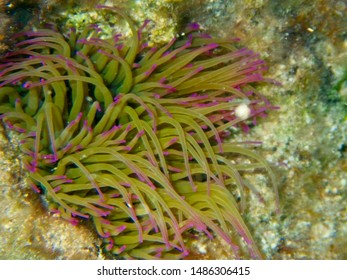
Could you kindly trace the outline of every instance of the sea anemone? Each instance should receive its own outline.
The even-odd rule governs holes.
[[[241,143],[225,141],[231,134],[231,127],[247,127],[246,118],[254,120],[274,108],[265,97],[249,84],[266,81],[262,74],[266,68],[257,54],[245,48],[236,49],[235,40],[214,39],[198,30],[197,24],[190,25],[184,36],[176,38],[160,48],[149,48],[142,38],[143,27],[138,30],[126,14],[116,8],[98,7],[108,11],[115,11],[128,21],[133,36],[124,39],[119,34],[109,39],[100,39],[100,29],[95,25],[77,33],[74,29],[66,36],[53,29],[26,31],[16,35],[16,49],[2,58],[0,66],[0,117],[9,128],[19,133],[23,162],[33,189],[44,194],[49,202],[49,211],[57,214],[75,224],[82,220],[91,220],[105,244],[105,249],[121,258],[181,258],[190,254],[184,239],[203,233],[211,239],[218,235],[227,242],[238,258],[238,244],[232,237],[232,232],[237,233],[246,243],[251,258],[262,257],[240,213],[245,207],[245,194],[250,186],[242,179],[245,172],[263,168],[269,174],[277,197],[275,179],[266,161]],[[243,114],[235,113],[241,107]]]

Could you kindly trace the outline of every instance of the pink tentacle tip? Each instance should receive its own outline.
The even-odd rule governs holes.
[[[167,78],[166,77],[162,77],[159,81],[160,84],[164,84],[167,80]]]
[[[73,143],[68,143],[62,150],[64,153],[68,151],[70,149],[71,149],[73,145],[71,144]]]
[[[14,127],[11,122],[7,121],[5,121],[6,126],[10,129],[12,129],[10,130],[14,129]],[[7,116],[4,114],[2,115],[1,115],[0,119],[3,119]]]
[[[114,104],[118,104],[122,96],[123,95],[119,95],[115,96],[113,100],[114,102]]]
[[[184,45],[185,48],[187,48],[191,47],[192,43],[191,39],[189,38],[188,40]]]
[[[196,31],[200,29],[200,25],[198,23],[194,22],[193,22],[189,24],[188,24],[187,28],[189,32],[192,31]]]
[[[21,133],[25,133],[26,131],[26,129],[15,126],[14,125],[14,129],[18,132]]]
[[[152,190],[156,190],[156,187],[153,182],[149,181],[147,181],[148,184]]]
[[[48,163],[56,163],[59,159],[57,155],[56,154],[52,154],[51,157],[47,158]]]
[[[190,250],[184,249],[182,253],[183,255],[183,257],[187,257],[190,253],[189,251]]]
[[[177,142],[179,140],[177,139],[179,138],[175,137],[171,139],[168,144],[169,146]]]
[[[145,132],[146,131],[142,130],[138,132],[136,136],[138,138],[142,137],[145,133]]]
[[[100,28],[98,24],[92,24],[89,26],[95,30],[95,31],[99,32],[103,31],[102,30],[101,26]]]
[[[111,224],[112,223],[108,220],[104,219],[99,219],[101,223],[107,225]]]
[[[79,112],[75,120],[78,122],[80,121],[83,115],[83,113],[81,112]]]
[[[122,36],[122,34],[120,33],[116,33],[118,34],[113,35],[113,39],[114,43],[118,43],[120,39]]]
[[[208,39],[212,38],[210,34],[204,33],[200,33],[199,36],[201,38],[208,38]]]
[[[168,166],[168,169],[173,172],[179,173],[182,172],[182,169],[177,168],[172,166]]]
[[[136,175],[141,182],[145,182],[145,180],[144,175],[143,177],[140,173],[136,172],[135,171]]]
[[[124,225],[117,227],[116,230],[118,234],[124,231],[127,227]]]
[[[76,147],[76,151],[82,150],[83,148],[83,146],[81,145],[77,145]]]
[[[74,225],[72,226],[77,226],[79,222],[78,220],[74,218],[70,218],[69,223],[70,221],[70,224]]]
[[[56,193],[60,191],[61,190],[61,186],[58,186],[56,187],[52,190]]]
[[[121,125],[114,125],[111,129],[112,133],[113,132],[120,129],[121,127]]]
[[[88,129],[89,125],[88,126],[88,121],[86,118],[83,123],[83,129]]]
[[[156,47],[152,47],[149,51],[149,52],[154,53],[156,52],[158,48]]]
[[[157,64],[153,64],[149,70],[144,73],[146,77],[147,76],[150,76],[157,67],[158,65]]]
[[[32,82],[28,81],[23,83],[22,87],[26,89],[30,89],[30,88],[32,84]]]
[[[124,45],[125,44],[120,44],[115,47],[120,51],[123,49]]]
[[[101,113],[102,109],[99,102],[96,101],[95,104],[96,109],[99,113],[100,111]]]
[[[109,243],[106,247],[106,250],[109,251],[114,247],[114,242],[112,238],[110,238],[108,239]]]
[[[42,155],[42,159],[47,160],[51,160],[55,157],[54,156],[53,154],[45,154],[47,155]]]
[[[108,238],[112,235],[108,232],[104,232],[106,233],[99,233],[101,237],[106,238]]]
[[[34,184],[30,184],[30,186],[33,190],[35,192],[39,194],[41,193],[41,190]]]
[[[118,254],[122,253],[126,248],[126,245],[121,246],[118,250]]]
[[[132,129],[132,125],[129,124],[126,128],[126,132],[128,132]]]
[[[159,248],[161,247],[157,248],[156,247],[155,252],[158,253],[156,254],[161,253],[164,251],[164,248]]]
[[[174,87],[169,85],[165,85],[164,88],[168,89],[165,91],[168,93],[173,93],[177,91],[178,90]]]
[[[35,173],[37,170],[37,162],[38,161],[34,160],[30,163],[32,164],[25,164],[26,169],[31,173]]]
[[[171,51],[167,51],[163,53],[162,57],[165,57],[171,53]]]
[[[213,49],[218,47],[220,46],[216,43],[211,43],[205,46],[207,47],[204,48],[210,49],[208,50]]]

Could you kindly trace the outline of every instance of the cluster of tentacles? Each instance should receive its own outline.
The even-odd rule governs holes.
[[[234,40],[213,39],[197,30],[194,25],[184,38],[175,39],[160,48],[149,48],[142,38],[142,29],[137,30],[132,22],[123,12],[112,9],[123,16],[129,23],[133,36],[127,39],[117,35],[109,39],[100,39],[97,25],[78,33],[73,30],[65,36],[54,30],[46,29],[24,32],[17,35],[16,50],[3,57],[0,64],[0,117],[9,128],[19,132],[24,168],[28,171],[30,184],[36,191],[44,193],[50,202],[49,210],[76,224],[80,219],[91,219],[99,235],[104,238],[106,250],[125,258],[181,258],[189,254],[184,238],[198,234],[205,234],[209,237],[221,236],[237,254],[238,247],[232,239],[232,232],[239,234],[248,245],[250,257],[261,258],[260,253],[240,214],[240,208],[244,207],[244,195],[248,187],[241,174],[256,168],[263,168],[274,178],[265,160],[239,143],[228,143],[224,140],[230,127],[247,124],[234,111],[242,103],[250,109],[249,117],[254,119],[274,107],[249,84],[263,80],[264,62],[250,50],[234,48]],[[241,201],[236,203],[235,192]],[[245,157],[247,161],[233,160]]]

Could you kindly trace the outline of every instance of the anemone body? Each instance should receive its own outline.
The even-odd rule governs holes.
[[[189,253],[185,243],[186,236],[206,234],[210,239],[217,235],[223,238],[237,256],[238,248],[232,237],[232,233],[238,233],[246,243],[251,257],[262,258],[240,214],[240,208],[244,207],[246,187],[241,173],[257,168],[263,168],[274,178],[266,162],[252,151],[243,147],[241,143],[226,143],[227,129],[237,125],[246,126],[245,117],[239,118],[234,110],[242,104],[249,109],[247,117],[254,119],[273,108],[266,98],[256,91],[250,84],[265,80],[262,75],[265,68],[258,56],[248,49],[236,49],[233,40],[213,39],[196,30],[192,30],[184,37],[175,39],[160,48],[147,48],[141,34],[123,12],[118,11],[129,23],[134,36],[123,39],[119,36],[100,40],[98,27],[90,27],[80,33],[72,31],[66,37],[54,30],[45,29],[18,34],[16,50],[3,57],[0,66],[0,117],[8,127],[19,132],[24,165],[29,175],[30,184],[36,191],[44,193],[50,202],[48,209],[75,224],[82,219],[92,220],[99,235],[105,240],[105,249],[123,258],[182,258]],[[232,163],[231,158],[247,157],[248,163]],[[241,201],[237,203],[233,194],[236,190]]]

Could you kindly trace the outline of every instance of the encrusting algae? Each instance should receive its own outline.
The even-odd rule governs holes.
[[[0,117],[8,128],[18,132],[21,140],[20,148],[23,154],[23,162],[33,189],[47,196],[50,213],[55,213],[75,224],[82,219],[92,220],[99,235],[104,239],[105,249],[122,258],[148,259],[153,258],[182,258],[190,254],[183,238],[203,233],[211,239],[217,235],[228,243],[236,256],[258,258],[262,257],[240,214],[245,207],[245,193],[250,186],[244,182],[242,174],[260,168],[267,170],[277,196],[275,179],[266,161],[241,143],[223,142],[230,134],[229,128],[233,126],[247,127],[245,120],[264,116],[268,110],[276,108],[249,84],[268,80],[262,75],[266,68],[258,55],[247,49],[234,47],[235,40],[215,39],[199,31],[198,24],[189,25],[185,35],[159,48],[149,48],[141,36],[146,23],[138,31],[126,14],[115,8],[100,6],[99,9],[118,13],[129,23],[133,36],[125,40],[118,34],[109,39],[100,39],[98,26],[94,25],[79,33],[72,30],[66,37],[53,29],[26,31],[16,35],[18,41],[15,51],[7,53],[2,59],[0,65]],[[249,256],[238,256],[238,244],[232,239],[231,231],[239,234],[246,243],[249,250]],[[248,113],[240,115],[234,111],[241,106]]]

